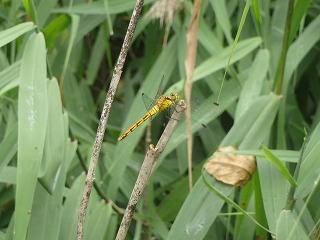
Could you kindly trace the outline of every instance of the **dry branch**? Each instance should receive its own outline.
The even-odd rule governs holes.
[[[187,135],[188,157],[188,164],[189,186],[190,191],[192,188],[192,142],[191,119],[191,112],[190,107],[192,87],[192,78],[195,66],[197,51],[197,38],[198,32],[199,18],[202,0],[196,0],[193,7],[190,22],[188,29],[187,36],[187,49],[185,62],[186,76],[186,82],[184,90],[185,94],[185,98],[187,107],[186,112],[186,119]]]
[[[77,233],[77,239],[82,240],[84,235],[84,229],[86,213],[93,183],[94,181],[94,174],[102,143],[103,143],[104,135],[111,107],[118,84],[129,48],[133,35],[144,1],[142,0],[137,0],[131,17],[124,41],[115,67],[110,85],[104,105],[100,119],[95,140],[94,144],[87,176],[86,179],[82,197],[79,210],[78,222]]]
[[[147,184],[155,165],[168,142],[170,138],[177,123],[181,118],[186,106],[185,105],[184,101],[180,101],[176,108],[170,120],[165,129],[156,146],[150,145],[142,165],[136,182],[131,195],[124,215],[117,234],[116,240],[121,240],[125,239],[126,235],[132,219],[136,206]]]

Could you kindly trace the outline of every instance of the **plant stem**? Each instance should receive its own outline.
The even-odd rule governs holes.
[[[88,171],[79,210],[77,232],[77,239],[82,240],[84,235],[84,230],[86,214],[89,200],[94,180],[94,174],[103,141],[106,127],[111,107],[115,94],[122,72],[124,64],[129,48],[138,19],[143,6],[144,0],[137,0],[132,14],[126,34],[124,40],[113,74],[110,85],[101,115],[94,144]]]
[[[188,151],[188,167],[189,185],[189,189],[191,192],[193,182],[192,177],[192,140],[191,117],[191,111],[190,107],[192,87],[192,78],[195,66],[196,59],[197,53],[197,42],[199,19],[202,1],[203,0],[195,0],[190,21],[186,38],[187,38],[187,50],[185,62],[186,76],[186,80],[184,89],[186,105],[187,105],[186,114],[187,141]]]
[[[294,0],[290,0],[289,2],[285,27],[284,32],[283,40],[282,44],[282,48],[280,56],[278,65],[275,76],[275,85],[274,92],[279,96],[282,92],[282,85],[283,81],[286,58],[287,53],[289,44],[289,37],[291,25],[292,13],[293,15]]]

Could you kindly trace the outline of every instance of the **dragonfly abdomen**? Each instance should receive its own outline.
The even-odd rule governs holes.
[[[140,125],[148,119],[154,115],[161,110],[159,108],[157,105],[154,105],[149,111],[134,124],[125,132],[118,138],[118,141],[120,141],[126,137],[131,133]]]

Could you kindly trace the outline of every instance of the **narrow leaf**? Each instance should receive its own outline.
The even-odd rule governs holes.
[[[289,181],[291,185],[298,186],[297,182],[295,180],[291,175],[288,170],[278,157],[277,157],[266,147],[262,145],[262,147],[264,151],[264,155],[266,158],[268,160],[275,165],[285,178]]]
[[[40,165],[43,152],[47,119],[47,94],[46,71],[46,53],[44,37],[42,33],[31,35],[25,47],[24,53],[22,58],[20,78],[18,120],[18,167],[15,212],[15,225],[14,223],[15,232],[14,239],[24,239],[26,235],[29,219],[31,214],[31,209]]]
[[[35,28],[36,26],[31,22],[27,22],[15,26],[11,28],[0,32],[0,47],[1,47],[14,40],[25,33]]]

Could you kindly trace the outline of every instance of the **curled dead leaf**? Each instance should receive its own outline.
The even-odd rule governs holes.
[[[217,150],[209,161],[204,166],[207,172],[218,180],[230,185],[242,187],[250,180],[256,168],[256,158],[253,156],[235,154],[231,153],[221,154],[221,152],[225,152],[234,151],[238,149],[232,146],[222,147]]]

